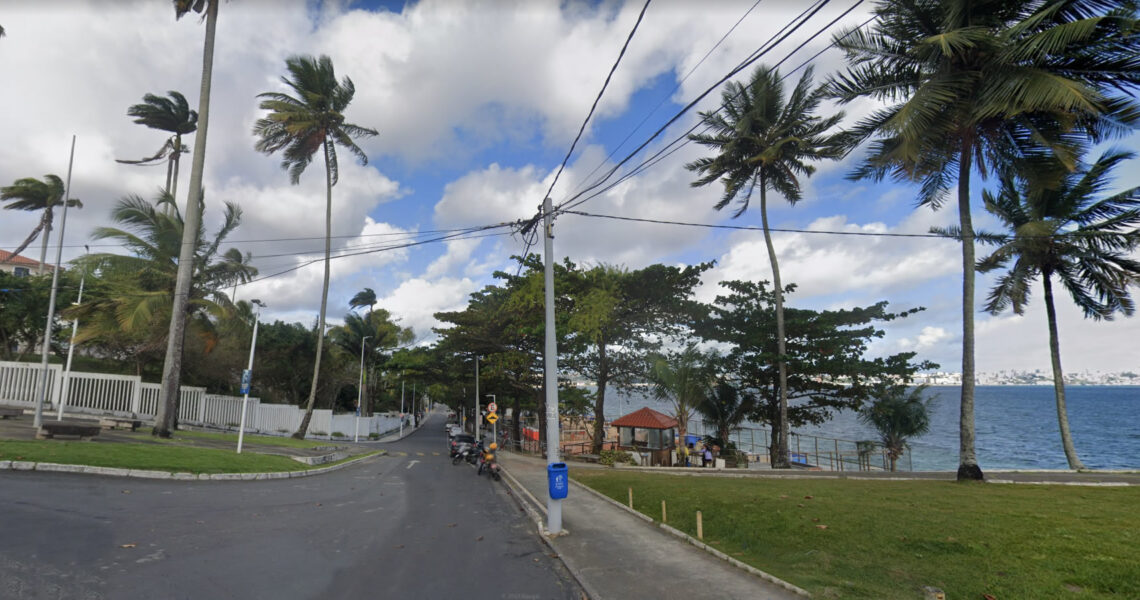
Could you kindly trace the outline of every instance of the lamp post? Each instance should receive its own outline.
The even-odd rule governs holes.
[[[400,425],[399,430],[399,437],[402,438],[403,436],[403,429],[404,417],[403,413],[404,407],[404,401],[405,383],[403,375],[403,371],[401,374],[401,408],[399,418]]]
[[[475,355],[475,373],[476,377],[475,384],[475,410],[474,415],[475,421],[474,426],[476,443],[480,442],[481,417],[479,407],[479,363],[480,355]]]
[[[252,299],[251,304],[256,305],[255,319],[251,343],[249,359],[247,370],[243,373],[242,384],[242,389],[243,397],[237,451],[240,454],[242,450],[247,411],[248,400],[251,384],[253,364],[258,330],[260,309],[266,307],[259,299]]]
[[[492,442],[496,442],[498,438],[497,437],[497,420],[492,424],[493,430]],[[491,404],[494,405],[496,401],[496,394],[487,394],[485,395],[491,398]]]
[[[364,336],[361,341],[360,382],[358,388],[358,398],[356,406],[355,428],[354,437],[354,443],[359,442],[359,425],[361,413],[361,402],[364,383],[364,359],[366,344],[366,340],[374,336]]]
[[[75,339],[79,322],[78,317],[72,321],[72,330],[69,343],[66,363],[64,371],[62,389],[58,404],[57,417],[57,421],[61,420],[64,412],[64,406],[69,396],[70,376],[75,344]],[[85,283],[86,267],[82,275],[77,299],[75,305],[81,305]],[[85,245],[85,254],[89,254],[89,247]]]

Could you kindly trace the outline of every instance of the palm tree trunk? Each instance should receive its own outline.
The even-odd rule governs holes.
[[[42,275],[44,271],[50,235],[52,229],[53,213],[52,208],[49,204],[44,210],[40,225],[43,232],[41,254],[37,274]]]
[[[972,141],[967,135],[962,141],[960,152],[958,182],[958,198],[960,225],[962,241],[963,283],[962,314],[963,322],[960,421],[960,462],[957,474],[957,480],[981,480],[985,477],[977,463],[975,451],[975,419],[974,414],[975,380],[974,307],[975,270],[975,257],[974,234],[970,209],[969,181],[972,158]]]
[[[770,232],[766,206],[766,183],[761,175],[760,186],[760,210],[765,241],[772,271],[777,333],[778,403],[778,431],[775,441],[773,468],[791,468],[788,459],[788,441],[789,431],[787,411],[787,374],[786,351],[786,335],[784,317],[782,286],[778,263]]]
[[[177,156],[173,155],[168,158],[168,161],[166,179],[164,190],[167,196],[172,195],[171,188],[171,182],[174,162]],[[168,214],[169,210],[169,207],[164,207],[164,213]]]
[[[29,246],[40,233],[44,226],[42,218],[41,220],[26,239],[16,249],[11,252],[12,255],[17,255]]]
[[[1044,296],[1047,314],[1049,333],[1049,342],[1057,412],[1062,444],[1070,469],[1081,470],[1086,468],[1080,460],[1076,452],[1073,442],[1068,421],[1065,397],[1065,388],[1059,348],[1059,341],[1050,272],[1043,272]]]
[[[169,187],[171,196],[175,200],[177,196],[177,192],[179,172],[181,151],[182,146],[181,141],[181,136],[180,134],[175,137],[173,161],[173,174],[171,178]],[[176,203],[172,206],[167,208],[168,214],[172,213],[176,208]]]
[[[324,330],[330,274],[332,185],[328,140],[326,138],[323,144],[326,172],[326,226],[324,268],[322,294],[318,323],[316,355],[311,387],[304,416],[298,430],[292,437],[302,440],[305,436],[311,419],[317,393],[320,364],[323,347]]]
[[[605,429],[604,406],[606,386],[608,385],[609,373],[605,340],[599,340],[598,347],[599,367],[597,381],[597,388],[594,409],[595,419],[591,453],[597,454],[601,451],[603,442]]]
[[[186,205],[182,239],[163,373],[153,434],[160,437],[170,437],[176,425],[176,402],[179,397],[184,335],[187,318],[187,308],[194,266],[194,256],[201,218],[199,198],[202,186],[209,117],[209,106],[212,77],[212,68],[219,1],[208,2],[199,107],[198,136],[194,152],[188,197]]]

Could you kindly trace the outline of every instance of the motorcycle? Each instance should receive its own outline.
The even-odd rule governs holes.
[[[465,460],[473,463],[473,457],[482,450],[477,449],[477,444],[463,443],[458,446],[452,454],[452,464],[456,465]]]
[[[497,448],[497,443],[491,443],[489,449],[481,454],[479,458],[477,475],[481,476],[485,471],[489,474],[495,482],[501,480],[501,466],[497,463],[495,451]]]

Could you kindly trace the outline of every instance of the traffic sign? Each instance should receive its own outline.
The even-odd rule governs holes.
[[[498,412],[497,411],[497,405],[495,402],[491,402],[487,404],[487,410],[492,413]]]
[[[494,424],[498,421],[498,417],[496,413],[489,413],[485,418],[488,423]]]
[[[240,393],[244,395],[249,393],[251,384],[251,370],[247,369],[243,371],[240,389]]]

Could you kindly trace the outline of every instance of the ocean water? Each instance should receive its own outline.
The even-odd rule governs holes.
[[[1067,469],[1067,464],[1060,440],[1052,386],[978,386],[975,396],[976,449],[979,465],[984,469]],[[1140,386],[1068,386],[1065,391],[1071,430],[1078,455],[1089,469],[1140,469]],[[931,399],[931,431],[911,442],[912,456],[901,460],[900,468],[919,470],[956,470],[958,463],[958,432],[960,389],[955,387],[928,387],[928,395]],[[795,433],[848,440],[875,439],[874,431],[861,424],[854,413],[843,411],[821,426],[797,428]],[[611,419],[645,405],[670,414],[668,405],[638,393],[626,395],[611,389],[607,396],[606,415]]]

